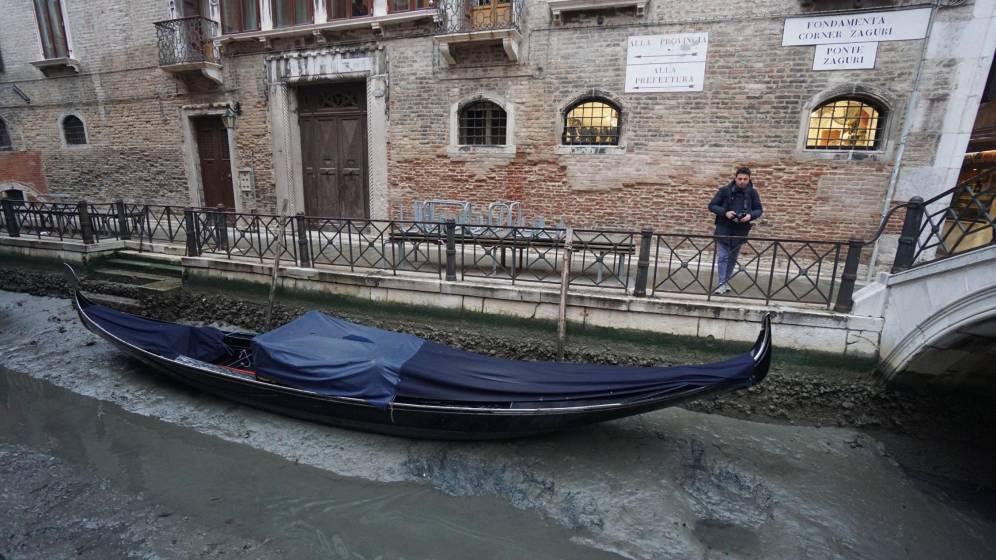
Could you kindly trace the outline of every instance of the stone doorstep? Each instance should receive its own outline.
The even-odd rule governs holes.
[[[100,267],[93,271],[93,275],[100,278],[131,285],[143,285],[164,280],[164,276],[160,274],[154,274],[133,270],[118,268],[107,268],[102,265],[106,264],[102,262]]]
[[[143,272],[160,277],[165,276],[177,278],[182,277],[182,268],[178,262],[174,264],[157,261],[153,261],[129,256],[125,258],[115,257],[102,262],[102,264],[120,269],[127,269],[139,272]]]
[[[126,297],[99,293],[87,292],[87,298],[96,303],[121,310],[126,311],[135,311],[140,310],[141,306],[138,300]]]
[[[722,301],[690,300],[691,296],[642,298],[619,294],[615,295],[574,290],[568,296],[568,306],[640,314],[677,316],[725,321],[760,321],[765,313],[772,312],[774,323],[793,326],[881,333],[883,319],[858,316],[837,313],[820,306],[774,303],[769,306],[749,300],[726,298]],[[319,284],[336,284],[516,302],[559,305],[559,290],[484,282],[451,282],[418,276],[385,274],[376,271],[364,273],[288,266],[280,268],[282,277]],[[203,257],[184,257],[180,260],[185,268],[196,269],[200,273],[210,275],[210,271],[248,275],[247,281],[252,281],[252,276],[258,276],[261,282],[269,282],[273,271],[270,265],[230,260],[219,260]]]

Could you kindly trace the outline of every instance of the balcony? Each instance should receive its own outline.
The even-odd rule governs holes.
[[[438,45],[441,54],[448,64],[455,65],[456,61],[450,49],[451,45],[460,44],[500,41],[506,55],[511,62],[519,62],[519,50],[522,37],[521,26],[525,16],[525,0],[441,0],[436,18],[438,23],[437,34],[434,39]]]
[[[200,16],[192,16],[155,23],[159,52],[159,64],[162,70],[183,77],[190,74],[199,74],[220,85],[222,78],[220,59],[214,45],[214,39],[219,34],[219,23]]]

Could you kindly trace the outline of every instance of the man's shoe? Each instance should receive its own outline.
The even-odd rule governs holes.
[[[723,295],[727,293],[731,290],[729,286],[725,283],[720,285],[714,290],[713,294],[716,295]]]

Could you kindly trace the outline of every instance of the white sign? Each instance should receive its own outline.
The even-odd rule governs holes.
[[[876,12],[860,12],[811,17],[788,18],[785,20],[782,46],[834,44],[921,39],[925,37],[930,18],[931,8],[920,8],[916,9]]]
[[[628,38],[625,92],[630,93],[678,92],[703,91],[708,39],[708,33],[683,33],[651,36],[636,36]]]
[[[847,44],[816,45],[813,70],[871,69],[875,67],[875,62],[878,43],[851,43]]]

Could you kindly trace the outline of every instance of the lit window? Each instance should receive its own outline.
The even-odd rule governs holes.
[[[45,59],[67,58],[69,55],[61,4],[60,0],[34,0],[35,11],[43,48]]]
[[[806,145],[807,149],[840,150],[874,150],[879,148],[884,118],[884,111],[864,101],[853,99],[837,99],[826,102],[815,109],[810,116]]]
[[[78,117],[70,115],[64,118],[62,124],[66,145],[82,145],[87,144],[86,131],[83,123]]]
[[[463,107],[459,114],[459,141],[461,145],[506,145],[506,126],[507,118],[505,110],[493,102],[487,101],[479,101]]]
[[[620,132],[619,123],[619,110],[613,105],[605,101],[597,100],[584,100],[568,109],[565,114],[563,140],[564,145],[618,145]]]

